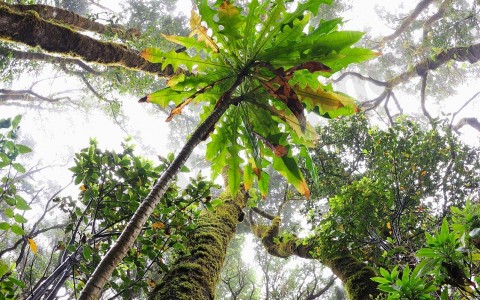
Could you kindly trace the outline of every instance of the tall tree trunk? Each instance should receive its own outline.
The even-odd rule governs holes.
[[[163,76],[173,75],[173,68],[169,66],[162,70],[162,64],[153,64],[141,57],[139,53],[128,49],[123,45],[117,43],[107,42],[103,42],[81,34],[66,27],[42,19],[36,12],[32,11],[20,12],[12,9],[5,5],[0,4],[0,39],[6,41],[21,43],[34,47],[38,46],[45,51],[57,53],[68,56],[72,56],[80,58],[85,61],[105,65],[120,66],[138,70]]]
[[[198,220],[198,226],[190,240],[188,246],[189,254],[178,259],[152,292],[150,299],[174,299],[178,300],[187,299],[214,299],[216,286],[219,280],[220,273],[225,260],[228,245],[234,234],[237,225],[243,218],[243,214],[242,210],[245,205],[248,196],[243,187],[233,200],[227,191],[220,198],[225,201],[213,212],[206,210],[203,211]]]

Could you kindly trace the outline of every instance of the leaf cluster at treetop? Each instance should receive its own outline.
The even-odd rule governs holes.
[[[256,179],[263,197],[267,195],[269,176],[263,169],[270,164],[288,180],[303,195],[308,198],[310,191],[293,155],[291,144],[309,148],[315,145],[317,137],[314,128],[306,121],[305,112],[314,112],[326,118],[349,115],[358,111],[353,99],[320,82],[319,77],[328,77],[352,63],[357,63],[376,57],[378,53],[365,49],[352,47],[362,36],[362,32],[338,30],[343,21],[339,18],[327,21],[321,20],[316,28],[310,27],[310,18],[318,13],[321,4],[331,4],[330,0],[312,0],[296,4],[296,8],[291,10],[284,0],[264,1],[252,0],[246,8],[239,7],[226,0],[218,1],[211,7],[206,0],[197,2],[199,14],[193,10],[190,22],[191,32],[189,37],[163,35],[166,39],[183,47],[167,51],[156,48],[148,48],[142,51],[142,56],[152,62],[172,65],[176,74],[168,80],[167,87],[142,98],[139,102],[151,102],[165,107],[172,102],[176,105],[166,120],[169,121],[191,102],[205,103],[202,121],[216,110],[226,110],[216,126],[212,126],[204,135],[205,140],[211,133],[211,140],[207,147],[206,159],[211,160],[214,177],[218,176],[225,165],[229,166],[229,190],[235,196],[242,181],[248,191]],[[302,151],[303,156],[308,156],[307,151]]]

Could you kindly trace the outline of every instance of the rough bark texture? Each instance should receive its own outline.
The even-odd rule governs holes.
[[[18,12],[4,5],[0,5],[0,39],[2,40],[27,44],[32,47],[39,47],[47,51],[80,58],[85,61],[106,65],[116,66],[120,66],[155,74],[163,76],[173,75],[173,69],[170,65],[162,71],[162,64],[153,64],[141,57],[139,53],[128,49],[123,45],[110,42],[102,42],[79,33],[66,27],[44,20],[35,11]]]
[[[256,236],[260,238],[263,245],[269,254],[279,257],[284,258],[294,255],[304,258],[311,259],[317,259],[331,269],[336,276],[341,279],[344,284],[348,294],[349,299],[356,300],[362,300],[374,298],[379,294],[376,283],[370,280],[370,278],[376,276],[374,270],[354,257],[347,253],[339,253],[334,257],[323,257],[321,253],[316,253],[312,240],[305,240],[294,236],[285,241],[278,238],[281,220],[279,216],[274,217],[270,226],[265,226],[252,224],[252,231]]]
[[[219,280],[220,273],[225,260],[228,245],[235,232],[236,226],[243,217],[242,209],[245,205],[248,196],[243,187],[234,199],[226,191],[221,197],[225,202],[213,212],[206,210],[202,213],[198,221],[198,226],[188,245],[190,254],[181,258],[173,264],[173,266],[163,278],[162,281],[153,291],[150,299],[174,299],[178,300],[189,299],[214,299],[216,286]]]
[[[120,26],[108,26],[83,17],[73,12],[59,8],[40,4],[27,5],[19,4],[9,4],[2,2],[0,2],[3,5],[10,7],[10,8],[19,12],[35,11],[43,19],[48,20],[52,20],[60,24],[68,25],[77,30],[82,30],[96,32],[102,34],[116,34],[120,37],[130,39],[140,35],[139,29],[132,29],[126,30]]]

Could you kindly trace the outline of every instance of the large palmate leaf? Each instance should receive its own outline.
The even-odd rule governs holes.
[[[332,0],[307,0],[303,3],[299,2],[294,10],[286,9],[285,0],[252,0],[244,7],[236,6],[233,1],[219,0],[212,4],[207,0],[197,0],[198,13],[193,10],[190,22],[191,33],[186,37],[164,35],[165,39],[182,46],[176,50],[167,51],[151,48],[144,50],[142,56],[152,62],[172,65],[177,74],[168,80],[166,88],[141,99],[164,106],[173,102],[176,106],[169,115],[168,121],[178,114],[191,102],[206,102],[200,120],[205,120],[211,113],[225,105],[232,99],[242,99],[223,114],[216,127],[209,130],[211,139],[207,146],[206,158],[212,162],[212,172],[214,177],[220,174],[225,165],[229,166],[229,190],[235,194],[242,180],[246,189],[256,184],[263,197],[267,196],[269,177],[264,169],[270,164],[307,198],[310,191],[293,155],[307,156],[309,152],[293,150],[296,146],[313,147],[318,135],[306,119],[307,112],[315,112],[326,118],[352,114],[358,109],[353,99],[320,82],[318,77],[328,77],[352,63],[358,63],[379,55],[369,50],[351,47],[363,36],[360,32],[338,30],[343,19],[321,20],[316,28],[310,28],[310,19],[317,14],[322,4],[329,4]],[[315,170],[310,162],[308,169]]]

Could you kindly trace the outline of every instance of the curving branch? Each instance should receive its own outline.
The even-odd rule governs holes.
[[[326,292],[332,287],[335,282],[336,278],[337,279],[335,276],[331,276],[327,284],[321,289],[317,292],[309,295],[304,299],[308,300],[312,300],[316,299],[322,295]]]
[[[411,14],[406,17],[401,24],[395,31],[395,32],[390,35],[383,37],[382,42],[384,43],[395,39],[401,35],[411,24],[420,14],[423,11],[434,1],[432,0],[424,0],[420,2],[419,2]]]
[[[467,106],[479,95],[480,95],[480,91],[476,93],[469,99],[469,100],[464,103],[460,109],[453,114],[449,125],[452,127],[452,125],[457,115]],[[464,125],[460,126],[461,127]]]
[[[174,74],[173,67],[169,65],[162,69],[162,64],[157,64],[151,63],[144,59],[138,52],[129,49],[125,46],[121,44],[110,42],[103,42],[79,33],[64,26],[47,21],[41,18],[35,13],[30,11],[24,12],[19,12],[8,7],[2,4],[0,7],[0,39],[6,41],[21,43],[34,47],[39,47],[48,52],[57,53],[68,56],[72,56],[80,58],[85,61],[104,65],[124,67],[142,71],[160,76],[169,76]]]
[[[349,295],[355,295],[355,299],[368,299],[372,296],[378,295],[377,284],[369,279],[375,276],[375,272],[365,264],[360,261],[348,253],[337,253],[333,256],[326,256],[319,253],[317,248],[313,239],[304,239],[293,236],[285,240],[280,237],[280,225],[281,221],[280,217],[276,216],[269,226],[265,225],[257,225],[252,222],[251,226],[251,230],[254,235],[260,239],[263,246],[269,254],[282,258],[293,256],[309,259],[318,259],[325,265],[330,268],[337,277],[342,280]]]
[[[30,101],[35,100],[32,98],[36,98],[38,99],[46,102],[53,103],[59,102],[63,100],[70,100],[70,97],[51,98],[39,95],[39,94],[31,90],[18,90],[0,89],[0,103],[10,101]]]
[[[21,13],[32,11],[36,12],[43,19],[48,21],[51,20],[61,24],[68,25],[76,30],[83,31],[89,31],[101,34],[115,34],[122,38],[131,39],[138,37],[141,32],[137,29],[133,28],[126,30],[121,25],[109,26],[94,21],[77,14],[71,11],[56,7],[40,4],[33,4],[29,5],[19,4],[9,4],[4,2],[0,2],[1,4]]]
[[[480,132],[480,123],[478,119],[476,118],[470,117],[472,118],[463,118],[452,128],[456,131],[459,131],[459,129],[466,125],[468,125]]]
[[[433,126],[434,122],[434,121],[432,117],[426,108],[425,101],[426,103],[426,95],[427,77],[427,73],[426,73],[422,76],[421,85],[421,106],[423,114],[427,117],[431,125],[432,124]]]

